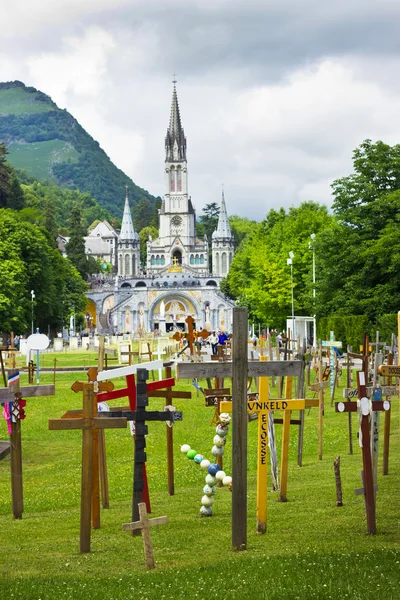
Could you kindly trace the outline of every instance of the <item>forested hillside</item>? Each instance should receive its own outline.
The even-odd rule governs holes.
[[[27,191],[29,186],[21,185],[15,171],[6,159],[7,153],[5,146],[0,143],[0,264],[1,268],[0,287],[0,332],[26,333],[31,328],[32,322],[43,331],[61,329],[68,321],[70,315],[75,312],[79,314],[85,310],[87,285],[70,259],[62,256],[56,246],[57,224],[57,194],[41,196],[40,189]],[[70,203],[71,210],[81,211],[86,204],[78,192],[68,192],[75,197],[75,202]],[[36,197],[36,204],[32,201]]]
[[[26,87],[21,81],[0,83],[0,143],[4,142],[8,148],[9,154],[8,159],[12,165],[43,181],[51,181],[61,186],[89,193],[104,208],[116,217],[121,218],[123,210],[125,194],[125,186],[128,185],[131,204],[133,208],[140,200],[147,199],[154,207],[155,197],[139,187],[126,175],[114,165],[99,145],[66,110],[62,110],[45,94],[31,87]]]

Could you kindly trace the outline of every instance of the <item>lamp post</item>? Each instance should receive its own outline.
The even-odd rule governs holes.
[[[294,321],[294,296],[293,275],[293,260],[294,254],[291,250],[289,253],[289,257],[287,260],[287,265],[290,265],[291,271],[291,293],[292,313],[292,339],[294,339],[295,332]]]
[[[316,280],[315,257],[315,248],[314,243],[315,235],[313,232],[310,236],[312,241],[307,245],[312,251],[313,270],[312,271],[313,293],[313,309],[314,313],[313,318],[313,343],[314,349],[316,346],[316,317],[315,313],[316,295]]]
[[[34,332],[34,303],[35,295],[34,290],[31,290],[31,333],[33,336]]]

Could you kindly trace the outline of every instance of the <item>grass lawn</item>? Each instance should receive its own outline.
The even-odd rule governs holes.
[[[210,459],[215,427],[210,425],[213,413],[188,382],[179,383],[179,388],[193,390],[193,399],[176,401],[177,408],[183,410],[184,420],[174,426],[175,472],[175,497],[167,496],[165,424],[150,422],[147,440],[148,474],[153,516],[169,515],[169,523],[152,529],[151,534],[156,564],[155,571],[146,571],[142,539],[123,531],[121,525],[130,521],[133,472],[132,439],[128,430],[110,430],[106,432],[110,496],[110,509],[101,512],[101,529],[92,532],[92,553],[79,555],[81,433],[77,431],[48,431],[47,418],[58,417],[67,409],[80,408],[82,398],[69,390],[74,379],[84,380],[83,374],[57,374],[57,397],[27,399],[26,417],[22,423],[23,449],[24,515],[21,521],[12,520],[9,457],[0,462],[0,599],[43,600],[64,599],[151,600],[160,598],[341,599],[398,599],[400,583],[400,415],[398,398],[393,401],[389,477],[379,476],[377,502],[377,536],[367,536],[363,496],[355,496],[354,489],[360,487],[361,453],[356,437],[357,425],[353,416],[354,455],[348,455],[347,416],[335,413],[327,401],[324,423],[324,457],[318,461],[317,410],[313,408],[306,417],[303,468],[297,466],[297,427],[291,429],[288,503],[278,503],[276,492],[269,491],[267,535],[255,534],[256,488],[256,422],[249,423],[248,494],[248,546],[244,553],[231,552],[231,494],[227,488],[217,489],[213,518],[200,518],[199,513],[205,471],[180,453],[180,444],[187,443]],[[336,508],[333,460],[339,453],[341,458],[344,507]],[[224,471],[231,473],[231,439],[229,435],[224,460]],[[163,403],[161,399],[150,399],[150,408],[159,410]],[[5,420],[0,420],[0,439],[7,439]],[[280,454],[281,426],[276,425],[278,454]],[[52,375],[42,375],[42,383],[51,382]]]

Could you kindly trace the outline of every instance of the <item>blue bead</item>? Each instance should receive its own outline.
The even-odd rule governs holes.
[[[217,464],[213,463],[209,465],[208,469],[208,473],[213,476],[220,470],[220,466]]]

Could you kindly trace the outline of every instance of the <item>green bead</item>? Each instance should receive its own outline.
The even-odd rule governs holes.
[[[194,459],[194,457],[195,457],[197,453],[196,451],[191,449],[191,450],[188,451],[186,455],[189,459]]]

